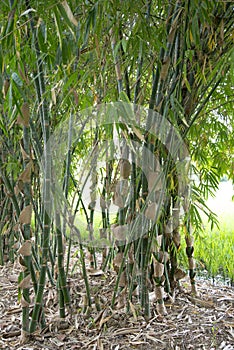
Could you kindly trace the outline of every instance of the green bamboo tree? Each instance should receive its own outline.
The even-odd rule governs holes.
[[[85,2],[72,0],[60,2],[50,0],[45,3],[30,0],[1,4],[0,63],[2,75],[0,79],[0,101],[2,113],[0,117],[0,207],[1,223],[0,264],[4,263],[4,238],[9,233],[12,248],[18,239],[21,245],[20,252],[14,251],[15,256],[22,253],[24,269],[21,279],[23,310],[23,334],[34,333],[38,325],[45,326],[43,300],[46,277],[54,284],[54,261],[58,253],[58,282],[61,317],[65,316],[65,306],[69,307],[70,300],[63,266],[66,262],[69,274],[69,255],[66,261],[61,237],[66,237],[66,228],[75,229],[79,239],[80,257],[87,295],[87,304],[84,308],[91,307],[92,302],[85,262],[86,251],[74,219],[80,208],[86,213],[87,224],[93,223],[95,208],[91,208],[89,216],[83,193],[78,182],[76,164],[87,158],[88,177],[106,177],[102,191],[106,203],[114,187],[114,199],[119,209],[112,228],[102,201],[103,227],[115,240],[124,243],[110,248],[103,266],[111,266],[111,259],[117,272],[116,283],[113,291],[112,306],[115,307],[117,291],[123,290],[121,305],[128,304],[139,287],[139,301],[146,317],[150,316],[149,291],[155,290],[158,313],[166,313],[163,298],[163,291],[173,294],[182,275],[177,257],[183,233],[185,239],[192,290],[195,294],[195,266],[193,256],[193,233],[202,227],[196,206],[198,202],[206,210],[205,201],[209,193],[216,189],[221,176],[226,173],[233,181],[233,127],[231,58],[233,54],[233,4],[229,2],[188,0],[166,1],[155,0],[142,2],[118,1]],[[50,138],[62,122],[69,120],[70,115],[80,115],[80,133],[74,140],[71,131],[66,133],[65,161],[59,170],[64,178],[63,194],[69,204],[72,198],[77,198],[77,205],[71,208],[70,222],[57,202],[53,208],[52,154]],[[115,120],[115,125],[103,125],[97,132],[89,133],[90,118],[79,112],[85,108],[115,101],[119,103],[117,111],[124,120]],[[106,159],[106,170],[91,169],[96,163],[90,157],[97,142],[101,143],[106,138],[112,144],[114,131],[122,141],[121,162]],[[137,217],[144,214],[146,220],[138,226],[146,228],[132,244],[123,235]],[[157,127],[162,126],[158,116],[167,121],[175,132],[168,143],[158,133]],[[33,283],[35,296],[31,320],[29,316],[29,284],[23,284],[29,275]],[[188,153],[191,158],[191,167],[183,173],[175,156],[185,165]],[[131,191],[130,201],[121,201],[129,194],[122,192],[123,184]],[[200,177],[199,187],[189,179],[194,173]],[[187,153],[179,153],[178,140],[186,145]],[[158,202],[162,209],[156,220],[154,215]],[[155,158],[147,160],[147,153],[155,154]],[[185,184],[181,193],[180,185],[183,175]],[[23,228],[23,235],[15,225],[19,223]],[[39,175],[39,168],[43,168],[43,180]],[[144,114],[139,106],[150,110]],[[31,227],[31,214],[36,222]],[[207,211],[209,218],[215,221],[211,213]],[[32,233],[35,237],[35,244],[31,238]],[[62,215],[66,224],[61,224]],[[158,173],[162,177],[155,181]]]

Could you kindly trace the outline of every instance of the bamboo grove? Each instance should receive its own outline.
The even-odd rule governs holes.
[[[194,234],[202,228],[198,207],[203,207],[211,222],[215,223],[215,217],[205,205],[206,196],[217,188],[220,177],[226,173],[233,181],[233,120],[232,113],[233,89],[232,85],[234,25],[233,2],[207,0],[141,1],[60,1],[11,0],[1,3],[0,51],[1,83],[0,101],[1,105],[0,130],[0,264],[17,261],[21,267],[19,278],[19,298],[22,308],[22,339],[46,325],[44,294],[48,285],[56,287],[60,318],[72,313],[71,300],[67,280],[71,271],[70,256],[75,237],[81,269],[86,288],[85,309],[90,308],[94,297],[90,290],[87,267],[105,271],[113,269],[116,277],[110,307],[124,307],[129,311],[131,303],[136,296],[146,320],[152,315],[148,292],[155,291],[157,312],[165,315],[164,292],[173,297],[184,274],[178,261],[181,239],[185,239],[192,293],[196,293],[194,250]],[[95,215],[101,216],[98,231],[95,225]],[[86,225],[88,237],[83,237],[82,224]],[[199,185],[191,179],[194,173],[200,180]],[[116,205],[114,216],[110,209],[112,204]],[[34,311],[29,312],[31,303]]]

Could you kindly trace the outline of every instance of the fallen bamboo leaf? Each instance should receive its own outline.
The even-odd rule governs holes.
[[[198,298],[192,297],[188,295],[189,296],[187,296],[190,301],[194,304],[199,307],[212,308],[214,308],[214,303],[211,301],[206,301]]]
[[[147,342],[143,341],[130,341],[130,344],[134,346],[145,344],[147,344]]]
[[[234,328],[234,322],[227,322],[223,320],[222,321],[226,327],[229,327]]]
[[[51,341],[50,342],[57,347],[59,347],[59,348],[63,346],[64,344],[65,343],[61,341],[57,338],[53,338],[49,340]]]
[[[158,342],[164,345],[165,347],[166,343],[159,339],[154,337],[155,336],[149,335],[151,334],[146,333],[146,338],[154,342],[158,343]]]
[[[110,320],[113,316],[113,314],[111,310],[111,315],[107,316],[106,315],[108,311],[108,309],[106,309],[104,313],[103,312],[102,317],[99,323],[99,329],[101,329],[103,325],[104,324]]]
[[[99,350],[104,350],[103,344],[101,339],[99,337],[97,341],[97,346]]]
[[[4,333],[2,334],[2,338],[5,339],[19,336],[21,333],[21,331],[19,330],[17,331],[10,332]]]
[[[123,328],[116,330],[113,334],[114,336],[119,335],[131,334],[135,333],[139,333],[140,331],[140,329],[139,328],[135,328],[131,327],[133,328]]]
[[[104,272],[101,270],[91,269],[87,269],[89,275],[92,276],[97,277],[95,276],[100,276],[104,275]]]
[[[136,310],[134,306],[130,300],[129,299],[129,303],[131,311],[133,315],[134,320],[137,321],[137,317]]]
[[[19,313],[23,310],[22,309],[18,307],[14,307],[16,308],[13,308],[9,310],[7,310],[6,315],[10,315]]]
[[[96,336],[87,343],[85,343],[85,347],[87,347],[94,342],[99,339],[99,338],[101,334],[99,334]]]

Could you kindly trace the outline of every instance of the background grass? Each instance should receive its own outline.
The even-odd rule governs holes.
[[[207,203],[211,210],[217,214],[219,222],[219,228],[214,227],[212,231],[204,216],[204,224],[205,228],[204,233],[202,233],[196,238],[194,255],[197,260],[198,269],[205,271],[209,277],[218,278],[222,277],[226,282],[230,282],[233,286],[234,280],[234,202],[232,199],[234,194],[233,185],[229,182],[220,182],[219,190],[216,193],[215,199],[210,197]]]

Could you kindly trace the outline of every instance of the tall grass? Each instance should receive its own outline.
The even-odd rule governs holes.
[[[197,261],[197,267],[198,273],[202,274],[206,273],[207,276],[214,279],[220,277],[226,282],[228,282],[233,285],[234,283],[234,218],[233,214],[234,212],[233,189],[233,185],[229,182],[221,182],[215,198],[209,198],[207,204],[210,208],[213,211],[217,214],[219,222],[219,227],[211,229],[205,217],[202,215],[205,230],[196,236],[194,257]],[[183,255],[185,244],[182,242],[181,257],[181,262],[184,266],[186,259]]]
[[[230,224],[221,224],[219,229],[214,229],[212,232],[208,227],[202,235],[197,237],[194,255],[197,261],[198,269],[202,271],[207,271],[209,277],[212,277],[213,279],[218,276],[222,276],[225,281],[229,280],[232,285],[234,282],[234,221],[230,222]]]

